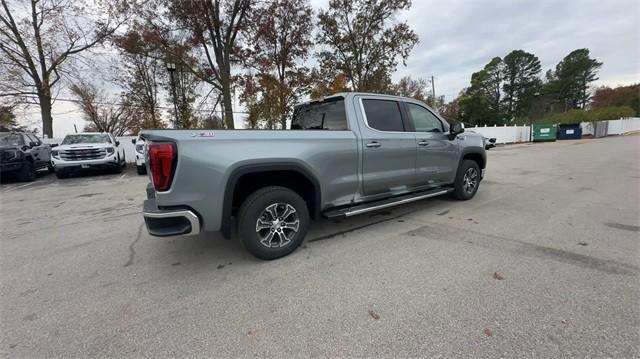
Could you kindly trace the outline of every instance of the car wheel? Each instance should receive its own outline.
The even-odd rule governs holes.
[[[303,241],[309,227],[309,213],[306,203],[296,192],[284,187],[271,186],[260,189],[253,193],[244,201],[239,210],[238,229],[240,240],[250,253],[258,258],[268,260],[279,258],[287,255],[294,251]]]
[[[454,186],[454,191],[453,193],[454,197],[460,200],[468,200],[474,197],[478,189],[480,182],[480,169],[477,163],[471,160],[463,160],[456,176],[456,180]]]
[[[24,162],[22,168],[19,173],[18,176],[21,181],[25,181],[30,182],[34,181],[36,178],[36,173],[35,168],[33,162],[29,161],[25,161],[27,162]]]
[[[136,166],[137,171],[138,175],[142,175],[146,174],[146,167],[144,166]]]
[[[50,173],[54,173],[55,171],[55,170],[52,164],[50,164],[46,167],[48,168],[48,172]]]
[[[55,172],[55,174],[58,179],[64,179],[69,177],[69,174],[66,172],[61,171],[63,170],[59,170]]]

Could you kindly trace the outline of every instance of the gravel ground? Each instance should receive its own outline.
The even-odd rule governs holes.
[[[307,242],[289,257],[267,262],[252,258],[236,240],[227,241],[209,232],[193,238],[158,239],[147,235],[140,212],[147,179],[130,170],[121,175],[100,175],[60,180],[45,173],[34,183],[7,183],[0,185],[0,356],[5,357],[310,357],[640,357],[640,197],[640,135],[602,139],[508,146],[490,150],[487,176],[474,200],[463,203],[440,197],[335,223],[324,221],[314,223]]]

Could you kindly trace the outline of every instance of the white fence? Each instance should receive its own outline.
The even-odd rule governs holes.
[[[132,142],[132,139],[136,139],[138,136],[122,136],[120,137],[116,137],[116,140],[120,141],[120,146],[124,147],[125,154],[125,158],[126,162],[130,163],[135,162],[136,155],[135,152],[135,146]],[[43,138],[42,141],[49,144],[60,144],[64,138]]]
[[[472,131],[481,134],[485,137],[490,138],[496,138],[496,144],[501,144],[527,142],[530,140],[530,133],[531,129],[530,126],[494,126],[492,127],[469,127],[464,130]]]
[[[521,126],[505,126],[498,126],[467,127],[466,130],[475,132],[489,138],[496,138],[496,144],[507,144],[514,143],[529,142],[531,137],[531,127],[527,125]],[[619,135],[637,131],[640,131],[640,118],[624,118],[622,119],[608,121],[608,135]],[[125,158],[127,162],[135,162],[135,145],[130,141],[138,137],[135,136],[123,136],[116,139],[120,141],[120,146],[123,146],[125,151]],[[581,127],[584,135],[594,135],[594,130],[593,123],[587,122],[582,122]],[[42,139],[46,143],[60,143],[63,138],[53,138],[51,139]]]
[[[467,127],[466,130],[475,132],[481,134],[485,137],[490,138],[496,138],[496,143],[501,144],[529,142],[531,137],[531,127],[527,125],[523,126],[497,126],[472,127]],[[620,135],[636,131],[640,131],[640,118],[623,118],[621,119],[608,121],[608,135]],[[582,122],[581,127],[583,131],[583,135],[594,135],[594,127],[592,122]]]

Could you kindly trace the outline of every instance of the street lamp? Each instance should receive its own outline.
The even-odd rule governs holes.
[[[176,70],[176,64],[174,63],[168,62],[167,64],[166,62],[166,67],[170,75],[171,86],[172,90],[174,107],[175,115],[175,126],[176,128],[180,128],[180,124],[178,112],[177,97],[176,92],[175,79],[174,74]]]

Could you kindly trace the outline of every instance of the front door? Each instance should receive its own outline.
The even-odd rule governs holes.
[[[458,150],[455,144],[456,139],[451,140],[442,121],[428,109],[416,103],[407,102],[405,104],[409,118],[411,119],[415,132],[415,139],[417,151],[416,164],[416,183],[421,186],[436,186],[453,183],[457,165],[457,158]]]
[[[364,200],[407,192],[410,189],[415,176],[415,162],[416,150],[414,133],[405,131],[406,124],[401,111],[401,105],[398,101],[375,97],[362,97],[357,100],[364,119],[364,126],[360,125],[363,156],[362,176],[363,184],[361,192]]]

